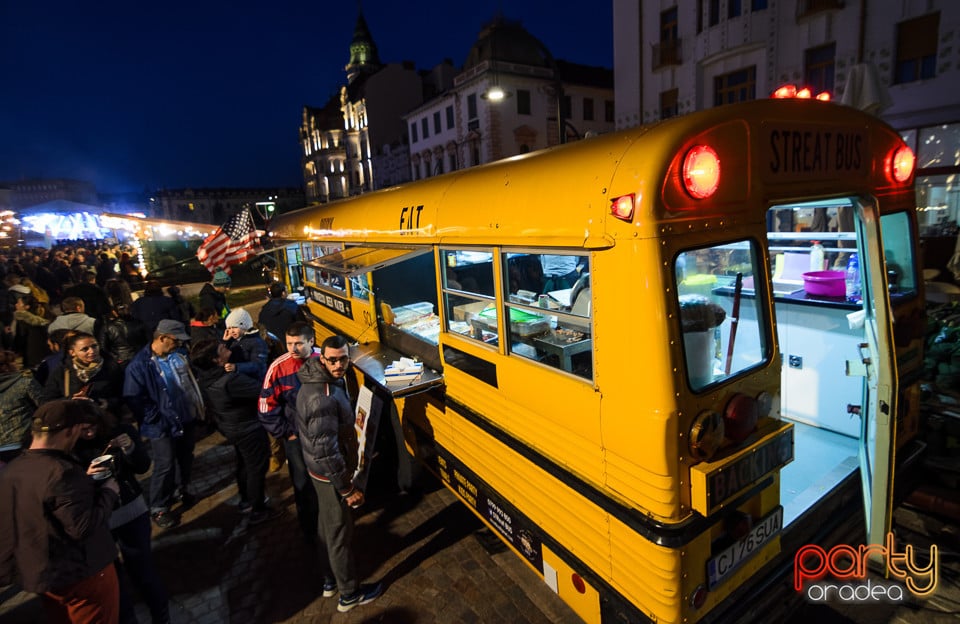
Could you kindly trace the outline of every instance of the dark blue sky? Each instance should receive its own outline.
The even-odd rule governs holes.
[[[323,105],[342,83],[357,12],[356,5],[315,0],[199,0],[150,3],[109,0],[91,2],[7,0],[0,2],[0,181],[45,177],[68,177],[92,181],[102,193],[188,187],[300,185],[298,131],[302,105]],[[483,25],[500,10],[508,19],[520,20],[528,31],[545,43],[556,58],[612,68],[612,8],[609,0],[594,5],[570,0],[485,0],[467,4],[445,0],[365,0],[363,10],[383,63],[411,60],[422,70],[449,58],[460,67]]]

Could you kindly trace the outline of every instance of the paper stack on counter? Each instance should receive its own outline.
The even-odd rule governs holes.
[[[399,360],[393,362],[384,369],[385,378],[387,382],[396,382],[411,381],[416,379],[422,375],[423,369],[423,364],[402,356]]]

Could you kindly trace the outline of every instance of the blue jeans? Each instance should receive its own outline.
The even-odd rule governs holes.
[[[295,440],[284,439],[284,445],[290,477],[293,485],[298,520],[305,538],[309,541],[313,541],[317,534],[318,505],[316,493],[312,484],[312,480],[305,465],[300,439],[298,436]]]
[[[120,602],[121,620],[136,621],[135,611],[127,577],[137,589],[150,610],[153,623],[169,622],[169,609],[167,592],[158,574],[153,558],[151,546],[151,527],[149,514],[145,513],[111,531],[123,556],[123,565],[119,566],[125,575],[118,570],[120,581]]]
[[[194,434],[195,423],[190,423],[183,426],[183,435],[179,437],[151,438],[149,442],[153,461],[153,471],[150,481],[149,504],[151,513],[168,511],[178,488],[181,494],[186,493],[192,472],[193,454],[195,445]]]

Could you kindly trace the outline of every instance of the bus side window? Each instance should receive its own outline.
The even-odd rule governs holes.
[[[510,353],[592,380],[592,304],[589,257],[581,254],[543,254],[507,253],[505,260],[508,295],[506,303],[510,318],[507,328],[510,340]]]
[[[349,278],[350,288],[350,293],[352,297],[360,299],[368,300],[370,295],[369,273],[366,273]]]
[[[479,340],[489,344],[497,344],[497,318],[494,292],[493,265],[493,253],[488,251],[443,249],[440,251],[442,270],[442,285],[446,327],[448,331]]]

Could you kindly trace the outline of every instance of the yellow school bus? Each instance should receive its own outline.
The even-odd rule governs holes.
[[[826,101],[766,100],[716,108],[278,216],[270,226],[291,291],[301,291],[320,338],[338,332],[352,339],[355,369],[382,406],[382,430],[394,432],[400,448],[425,463],[586,622],[692,622],[747,617],[804,542],[828,539],[827,528],[859,521],[863,543],[881,543],[889,528],[895,466],[916,433],[924,319],[918,264],[912,153],[897,134],[877,118]]]

